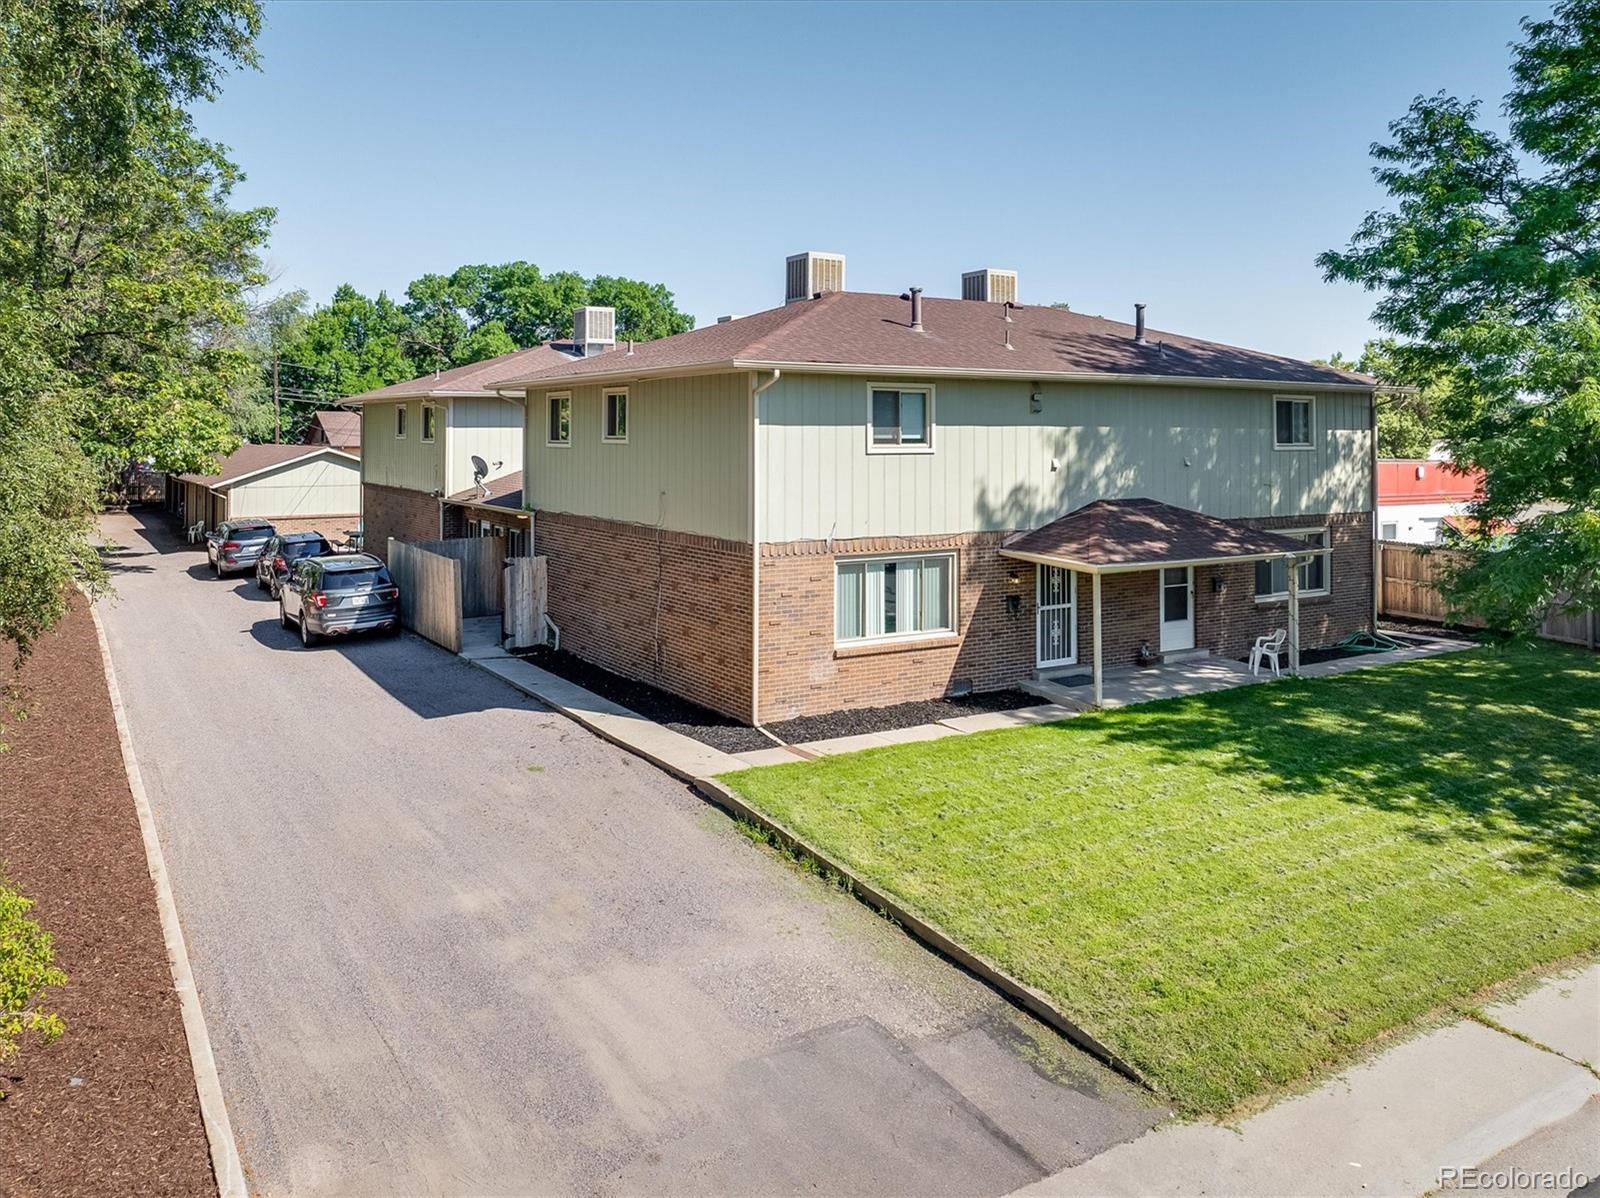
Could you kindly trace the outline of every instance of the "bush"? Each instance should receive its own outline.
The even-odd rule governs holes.
[[[60,1016],[37,1005],[47,988],[65,986],[68,976],[54,965],[52,936],[25,913],[35,904],[11,886],[7,877],[0,872],[0,1062],[15,1056],[22,1036],[34,1032],[46,1045],[60,1036],[66,1027]]]

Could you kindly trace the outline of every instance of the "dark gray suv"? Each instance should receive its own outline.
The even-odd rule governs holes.
[[[234,520],[222,523],[215,531],[206,534],[207,555],[217,577],[221,578],[234,571],[254,568],[266,543],[276,533],[272,523],[261,520]]]
[[[333,554],[335,549],[320,532],[276,534],[267,541],[256,564],[255,572],[258,587],[270,591],[273,598],[277,598],[295,561],[303,557]]]
[[[324,637],[373,630],[396,634],[400,631],[399,589],[383,562],[372,554],[358,553],[303,558],[294,563],[279,593],[281,627],[287,629],[298,626],[303,646],[310,647]]]

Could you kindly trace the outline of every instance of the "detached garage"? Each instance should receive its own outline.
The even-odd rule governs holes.
[[[318,530],[333,539],[343,539],[360,527],[360,458],[329,446],[246,444],[224,459],[215,475],[184,474],[169,481],[168,504],[186,527],[199,522],[209,531],[225,520],[251,517],[270,520],[282,531]]]

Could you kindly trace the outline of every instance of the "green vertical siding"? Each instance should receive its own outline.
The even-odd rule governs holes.
[[[737,540],[749,540],[748,374],[738,374],[636,382],[629,389],[628,442],[603,442],[602,387],[572,387],[572,443],[563,447],[547,446],[546,390],[531,390],[528,400],[525,458],[525,498],[536,508],[594,516]]]
[[[523,461],[523,409],[521,404],[495,398],[458,398],[451,401],[449,442],[447,448],[447,493],[457,493],[470,487],[473,482],[472,455],[480,456],[489,468],[488,478],[492,479],[521,470]]]
[[[423,442],[421,435],[421,401],[410,401],[404,405],[408,412],[405,439],[395,437],[395,403],[369,404],[363,407],[362,477],[365,482],[428,492],[443,491],[445,484],[444,459],[446,414],[441,405],[438,414],[438,432],[434,443]],[[470,470],[465,485],[471,484]]]
[[[1273,391],[1201,387],[936,380],[932,454],[869,454],[866,450],[868,376],[787,374],[763,396],[761,418],[761,538],[773,542],[826,537],[895,536],[1035,527],[1098,497],[1149,497],[1225,517],[1369,510],[1371,485],[1367,395],[1285,387],[1282,394],[1314,394],[1314,445],[1309,451],[1273,449]],[[1038,389],[1043,410],[1031,413],[1029,395]]]

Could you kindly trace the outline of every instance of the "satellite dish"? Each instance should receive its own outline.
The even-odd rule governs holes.
[[[473,467],[475,483],[481,482],[486,476],[488,472],[488,466],[484,459],[477,455],[472,455],[470,459]]]

